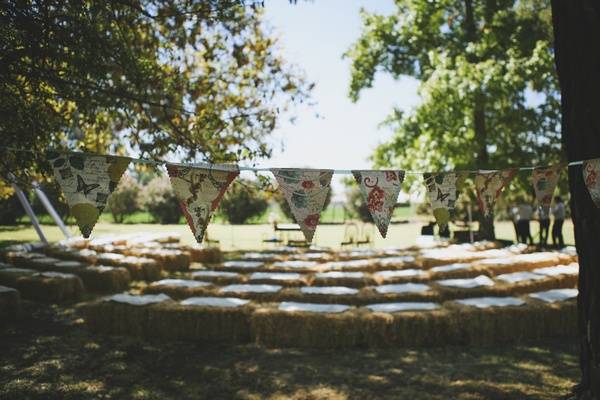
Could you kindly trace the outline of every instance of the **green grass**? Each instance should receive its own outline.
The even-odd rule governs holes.
[[[239,346],[222,346],[194,343],[168,342],[148,342],[129,338],[92,335],[85,328],[75,309],[26,303],[26,318],[17,323],[0,325],[0,398],[5,399],[237,399],[325,399],[332,400],[355,399],[451,399],[456,400],[493,399],[514,400],[537,399],[556,399],[568,393],[579,377],[576,343],[570,341],[530,343],[489,347],[455,347],[424,349],[371,349],[327,350],[267,349],[251,345]]]
[[[263,244],[262,240],[272,236],[274,232],[270,224],[228,225],[215,223],[208,226],[208,234],[211,239],[219,240],[223,250],[256,249],[267,249],[270,245]],[[194,239],[187,225],[183,222],[176,225],[144,224],[116,224],[109,222],[99,222],[94,229],[93,236],[100,236],[108,234],[151,232],[179,233],[184,243],[190,244],[194,243]],[[394,224],[390,225],[387,238],[383,239],[372,225],[371,227],[374,239],[373,248],[402,247],[413,244],[420,233],[423,222],[412,222],[405,224]],[[27,225],[18,226],[0,226],[0,244],[37,241],[37,236],[33,228]],[[325,225],[318,226],[314,241],[315,245],[337,248],[344,237],[345,225]],[[512,223],[505,221],[498,221],[496,225],[496,234],[499,239],[514,240],[514,229]],[[62,233],[55,225],[44,225],[43,230],[49,240],[54,242],[63,239]],[[574,244],[573,226],[570,220],[566,220],[563,230],[566,244]],[[537,223],[532,222],[532,233],[537,241]],[[289,236],[298,239],[303,238],[299,232]],[[76,226],[70,226],[71,233],[78,234]]]

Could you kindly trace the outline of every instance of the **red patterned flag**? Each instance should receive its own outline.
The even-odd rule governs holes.
[[[296,221],[300,227],[307,241],[311,242],[315,231],[328,194],[330,190],[330,184],[333,174],[333,170],[303,169],[283,168],[285,169],[271,169],[278,183],[280,189],[283,193],[290,207],[292,213]]]
[[[600,208],[600,181],[599,177],[600,171],[600,159],[594,159],[592,160],[588,160],[583,162],[582,168],[584,181],[592,199],[596,205],[596,206]]]
[[[353,170],[352,172],[364,198],[374,222],[382,236],[385,238],[391,218],[401,187],[405,175],[404,171],[396,170]]]
[[[207,164],[203,166],[190,167],[176,164],[167,164],[167,169],[174,192],[179,200],[182,211],[198,243],[201,243],[210,219],[231,182],[239,175],[238,165]]]
[[[479,171],[475,178],[475,184],[477,192],[477,196],[480,209],[484,216],[487,217],[491,215],[494,207],[495,201],[499,196],[503,189],[507,186],[517,173],[517,169],[508,169],[499,171]]]
[[[532,180],[537,201],[544,211],[546,215],[548,215],[554,191],[558,182],[559,176],[564,164],[557,165],[545,168],[534,168],[532,172]]]

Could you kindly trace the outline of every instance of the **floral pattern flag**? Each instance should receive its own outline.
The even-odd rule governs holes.
[[[167,164],[166,166],[173,189],[180,203],[181,209],[198,243],[202,243],[206,229],[214,211],[218,206],[229,185],[239,174],[239,169],[237,165],[219,164],[206,164],[202,166],[185,166],[177,164]]]
[[[499,196],[504,188],[507,186],[517,173],[517,169],[506,169],[508,170],[480,171],[478,172],[475,178],[475,184],[477,192],[477,196],[480,209],[485,217],[491,216],[494,208],[495,201]]]
[[[367,204],[367,207],[381,235],[385,238],[391,218],[401,187],[405,175],[404,171],[396,170],[353,170],[352,172],[364,198]]]
[[[333,174],[333,170],[304,169],[285,168],[281,169],[271,169],[278,183],[280,189],[283,193],[290,207],[292,213],[296,221],[300,227],[307,241],[311,242],[315,231],[328,194],[330,190],[330,185]]]
[[[559,164],[559,165],[543,168],[534,168],[532,172],[532,178],[536,199],[546,215],[548,215],[553,193],[557,185],[559,176],[564,164]]]
[[[446,173],[425,173],[424,176],[425,183],[435,219],[440,228],[443,229],[450,221],[451,212],[454,208],[459,195],[459,191],[466,177],[465,173],[450,172]]]
[[[599,178],[600,170],[600,158],[598,159],[587,160],[583,162],[582,168],[584,181],[592,199],[597,207],[600,208],[600,182]]]
[[[81,232],[85,239],[89,237],[99,217],[106,205],[109,197],[117,186],[131,159],[126,157],[84,154],[80,153],[66,153],[48,152],[48,159],[53,169],[54,175],[65,196],[70,212],[75,218]]]

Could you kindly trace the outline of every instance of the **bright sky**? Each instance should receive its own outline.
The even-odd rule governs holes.
[[[345,169],[370,168],[371,164],[368,159],[377,145],[391,136],[391,132],[377,125],[388,115],[394,105],[408,111],[418,103],[417,82],[409,77],[396,81],[383,74],[378,75],[373,88],[363,91],[358,103],[352,103],[348,96],[350,77],[349,59],[342,59],[342,55],[359,36],[361,30],[360,7],[388,15],[394,8],[392,0],[369,1],[365,0],[327,0],[310,2],[300,1],[294,6],[286,0],[266,0],[265,5],[266,19],[279,39],[283,58],[303,69],[308,80],[316,83],[312,98],[318,103],[315,107],[296,109],[297,120],[294,125],[283,119],[274,136],[276,142],[274,158],[264,161],[265,165],[277,167],[303,167]],[[340,184],[341,175],[335,175],[334,180],[334,196],[339,199],[343,194],[344,187]],[[317,113],[323,117],[316,118]]]

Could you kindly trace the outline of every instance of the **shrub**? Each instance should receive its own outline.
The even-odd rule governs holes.
[[[268,208],[268,202],[264,194],[257,189],[254,182],[247,180],[236,180],[229,188],[220,205],[220,209],[219,213],[231,224],[242,224],[254,217],[261,217]]]
[[[143,187],[141,194],[141,203],[145,209],[149,212],[155,222],[163,224],[171,224],[179,222],[181,214],[179,203],[172,188],[168,177],[164,176],[158,176],[149,181],[147,185]]]
[[[366,203],[362,194],[360,190],[357,186],[353,186],[347,193],[347,208],[353,217],[357,218],[363,222],[373,222],[372,217],[369,211]]]
[[[136,180],[128,174],[124,174],[119,184],[108,200],[108,208],[115,222],[122,223],[125,217],[132,214],[138,210],[139,210],[138,199],[140,191],[140,187]]]
[[[5,198],[0,198],[0,225],[15,225],[19,218],[25,215],[25,212],[20,202],[15,194]]]

